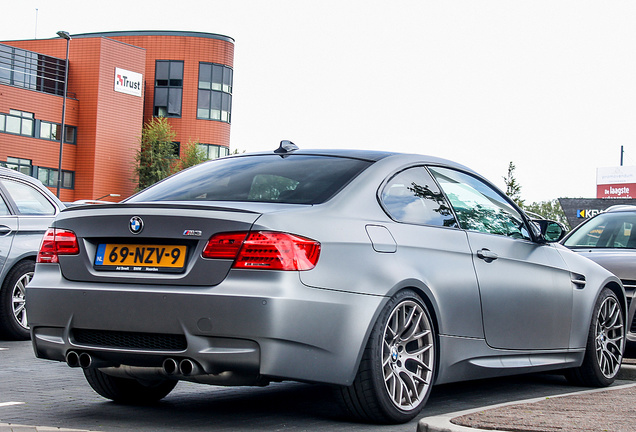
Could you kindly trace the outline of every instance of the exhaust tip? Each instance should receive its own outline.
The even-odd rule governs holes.
[[[179,368],[178,364],[177,364],[176,360],[175,360],[171,358],[168,358],[163,361],[162,367],[164,372],[169,375],[172,375],[178,372]]]
[[[198,367],[192,360],[188,359],[184,359],[180,361],[179,366],[179,371],[182,375],[187,376],[195,374],[198,370]]]
[[[80,366],[79,355],[77,352],[73,351],[69,351],[66,355],[66,362],[68,366],[72,368],[76,368]]]
[[[79,366],[84,369],[89,368],[93,364],[93,360],[90,354],[86,353],[81,353],[79,356]]]

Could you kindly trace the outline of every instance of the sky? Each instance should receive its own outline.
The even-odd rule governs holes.
[[[282,139],[291,140],[301,148],[346,148],[388,150],[439,156],[467,165],[503,189],[509,163],[515,164],[514,176],[521,187],[521,198],[529,203],[564,197],[596,197],[596,168],[620,165],[622,147],[625,165],[636,165],[636,10],[635,1],[409,0],[378,1],[374,0],[205,0],[182,0],[169,6],[159,1],[100,2],[92,0],[22,0],[3,8],[0,41],[55,37],[58,29],[74,34],[109,31],[160,30],[195,31],[221,34],[235,39],[231,149],[245,152],[274,150]]]

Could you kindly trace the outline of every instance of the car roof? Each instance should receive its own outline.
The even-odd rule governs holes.
[[[426,164],[443,165],[458,168],[478,175],[475,171],[468,167],[456,162],[446,159],[433,156],[414,153],[406,153],[391,151],[370,150],[348,149],[297,149],[284,154],[273,152],[275,151],[253,152],[227,156],[230,157],[245,157],[265,155],[277,155],[284,157],[291,155],[305,155],[318,156],[341,157],[360,159],[372,162],[377,162],[384,159],[398,159],[404,162],[421,163]]]
[[[614,205],[606,209],[606,212],[636,212],[636,205],[617,204],[619,205]]]
[[[65,208],[65,205],[38,179],[30,176],[18,171],[5,167],[0,166],[0,176],[8,177],[20,180],[29,183],[37,188],[41,191],[46,194],[46,196],[56,204],[59,209]]]

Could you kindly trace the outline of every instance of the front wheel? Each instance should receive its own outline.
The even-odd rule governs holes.
[[[85,377],[90,386],[99,394],[104,397],[120,403],[140,405],[150,404],[158,401],[162,399],[172,391],[176,385],[178,381],[166,380],[161,380],[149,382],[144,382],[132,379],[111,376],[102,372],[98,369],[83,369]]]
[[[567,371],[566,376],[573,384],[594,387],[604,387],[613,383],[620,369],[623,356],[625,340],[625,329],[623,311],[616,295],[609,288],[604,288],[597,300],[590,325],[584,360],[581,366]]]
[[[428,310],[418,295],[410,290],[404,290],[395,295],[385,306],[373,328],[361,360],[360,366],[352,386],[340,388],[341,398],[348,412],[354,417],[360,420],[378,423],[404,423],[414,418],[425,405],[431,390],[436,362],[436,340],[434,328]]]

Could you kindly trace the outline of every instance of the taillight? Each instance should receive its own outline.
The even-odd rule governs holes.
[[[234,259],[233,268],[280,270],[309,270],[315,267],[320,253],[320,243],[310,239],[290,234],[278,232],[242,232],[238,233],[224,233],[216,234],[210,238],[203,252],[203,258]]]
[[[74,255],[79,254],[79,246],[75,233],[69,230],[50,228],[44,234],[37,258],[37,263],[59,263],[59,255]]]

